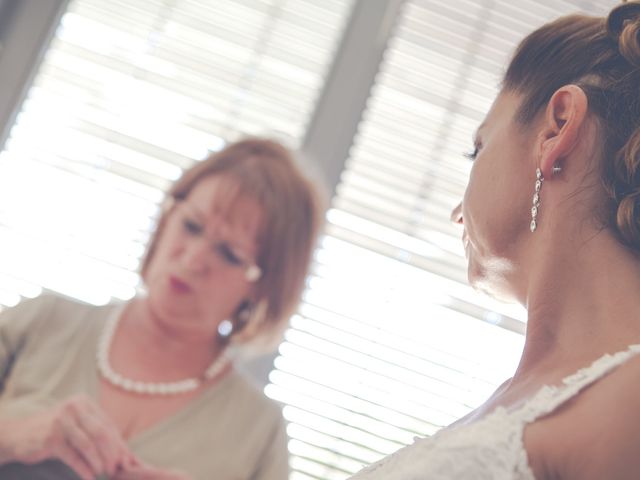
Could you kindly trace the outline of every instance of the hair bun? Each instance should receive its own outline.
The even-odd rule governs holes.
[[[618,181],[621,186],[624,186],[627,191],[622,197],[618,199],[618,204],[616,218],[617,229],[626,243],[636,249],[640,249],[640,183],[637,175],[640,170],[640,128],[637,128],[624,147],[620,151],[617,158],[618,166]]]
[[[618,44],[618,48],[627,61],[633,65],[640,67],[640,2],[634,1],[620,5],[610,12],[607,22],[607,29],[609,34]]]
[[[631,247],[637,250],[640,246],[640,191],[636,191],[624,197],[618,206],[616,217],[617,228],[624,242]]]

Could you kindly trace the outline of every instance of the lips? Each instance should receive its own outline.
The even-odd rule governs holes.
[[[175,276],[171,275],[169,278],[169,283],[172,289],[176,292],[181,294],[185,294],[191,292],[192,288],[185,282],[179,278]]]

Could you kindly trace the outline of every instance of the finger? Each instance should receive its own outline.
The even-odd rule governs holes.
[[[60,423],[63,430],[63,441],[67,443],[83,460],[88,465],[95,476],[103,472],[104,468],[103,462],[97,449],[93,442],[86,433],[85,433],[71,416],[61,416]]]
[[[100,417],[96,416],[92,410],[85,405],[79,405],[74,411],[75,417],[78,424],[88,438],[90,442],[95,448],[96,452],[100,459],[102,470],[98,473],[105,473],[110,476],[115,472],[119,464],[122,450],[121,439],[110,427],[104,423]]]
[[[67,445],[63,445],[58,448],[56,456],[73,470],[83,480],[94,480],[96,476],[82,457],[77,453],[75,449]]]
[[[109,440],[109,444],[112,448],[113,453],[112,460],[109,464],[111,470],[107,473],[111,474],[121,466],[131,465],[139,462],[131,451],[130,448],[112,420],[95,402],[89,401],[84,406],[91,415],[89,418],[95,420],[93,427],[97,430],[104,429],[103,432]]]
[[[124,461],[120,464],[124,468],[131,468],[142,465],[142,461],[130,451],[127,451],[126,456],[125,454]]]

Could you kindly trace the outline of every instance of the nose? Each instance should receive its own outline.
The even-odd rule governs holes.
[[[462,202],[460,202],[452,211],[450,219],[454,223],[461,225],[465,222],[463,222],[462,209]]]
[[[210,256],[210,247],[205,238],[197,238],[191,240],[184,248],[182,255],[182,262],[184,267],[194,273],[200,273],[207,270],[209,268]]]

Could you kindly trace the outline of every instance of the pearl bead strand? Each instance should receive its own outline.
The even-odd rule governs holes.
[[[109,353],[113,337],[115,332],[122,312],[122,308],[116,308],[111,316],[107,319],[99,340],[96,357],[98,370],[104,379],[116,387],[129,392],[150,395],[172,395],[181,394],[193,391],[200,387],[204,381],[211,380],[224,370],[230,362],[229,358],[223,353],[207,368],[201,378],[194,377],[174,382],[145,382],[129,379],[114,371],[109,362]]]

